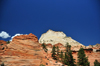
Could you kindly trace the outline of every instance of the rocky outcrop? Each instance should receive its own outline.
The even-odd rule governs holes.
[[[6,41],[2,40],[0,40],[0,50],[2,50],[6,47],[7,43]]]
[[[3,40],[0,40],[0,46],[2,44],[6,44],[7,42]]]
[[[29,35],[25,35],[15,36],[12,41],[21,40],[30,40],[36,42],[38,42],[38,40],[37,36],[33,35],[35,34],[30,33]]]
[[[55,45],[56,48],[57,46],[60,47],[64,47],[61,43],[58,43],[56,44]]]
[[[48,66],[54,66],[55,62],[56,61],[51,58],[51,54],[47,54],[43,49],[44,48],[42,48],[40,43],[38,43],[37,37],[35,35],[31,34],[28,35],[22,35],[14,37],[12,41],[8,44],[7,45],[3,50],[0,50],[0,55],[1,59],[0,60],[0,64],[3,63],[4,63],[5,66],[39,66],[41,64]]]
[[[51,43],[53,45],[59,43],[63,44],[65,47],[66,43],[68,43],[73,46],[82,45],[83,47],[83,45],[70,37],[67,37],[63,32],[59,31],[48,30],[46,33],[42,34],[39,40],[39,43],[47,43],[45,44]]]

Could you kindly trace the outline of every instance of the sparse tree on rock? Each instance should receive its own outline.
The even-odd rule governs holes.
[[[61,50],[60,56],[62,62],[63,60],[63,52]]]
[[[57,47],[53,46],[52,51],[52,56],[54,60],[57,60],[56,53],[56,48]]]
[[[57,55],[59,55],[59,47],[57,45]]]
[[[68,60],[68,56],[66,52],[65,53],[64,59],[63,63],[66,65],[70,64],[69,63]]]
[[[46,47],[46,46],[43,42],[42,46],[45,52],[49,51],[48,50]]]
[[[89,66],[91,64],[88,62],[88,58],[87,58],[83,49],[84,48],[80,48],[79,52],[78,53],[78,65],[85,66]]]
[[[59,60],[59,47],[57,45],[57,60]]]
[[[77,66],[73,63],[75,63],[75,59],[73,59],[72,52],[73,51],[69,51],[68,54],[68,65],[71,66]]]
[[[11,43],[9,42],[11,41],[7,41],[7,44]]]
[[[100,66],[100,63],[96,60],[95,59],[94,66]]]
[[[66,47],[66,52],[69,52],[71,49],[71,44],[70,46],[68,42],[65,47]]]

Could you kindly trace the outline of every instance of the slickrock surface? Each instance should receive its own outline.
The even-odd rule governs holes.
[[[63,44],[65,46],[67,42],[71,45],[74,46],[78,45],[82,45],[83,46],[82,44],[76,41],[70,37],[67,37],[63,32],[59,31],[48,30],[46,33],[42,34],[39,40],[39,43],[44,43],[48,44],[49,43],[53,45],[59,43]]]
[[[43,50],[41,46],[38,42],[37,37],[32,34],[28,34],[30,35],[25,35],[15,36],[12,41],[8,44],[7,45],[3,50],[1,48],[0,53],[0,64],[3,63],[4,63],[5,66],[40,66],[38,65],[43,64],[47,66],[54,66],[55,64],[55,59],[54,61],[51,57],[51,54],[50,53],[48,54]],[[56,63],[57,66],[59,65],[59,66],[63,65],[60,63]]]
[[[38,41],[37,35],[36,37],[35,35],[31,33],[28,35],[22,35],[14,37],[12,41],[21,40],[31,40],[35,42],[39,42]]]
[[[2,44],[6,44],[7,42],[3,40],[0,40],[0,46]]]
[[[64,46],[65,44],[63,44],[61,43],[62,41],[65,41],[66,42],[67,41],[67,42],[69,42],[69,44],[72,44],[72,46],[71,49],[72,51],[75,51],[75,52],[72,52],[72,55],[73,55],[74,59],[76,59],[76,62],[77,62],[77,54],[79,50],[82,46],[84,49],[88,49],[91,48],[95,50],[97,49],[99,50],[100,47],[99,44],[96,46],[93,47],[91,46],[86,47],[79,43],[78,44],[76,44],[78,42],[74,40],[72,38],[71,39],[68,39],[68,37],[67,37],[63,39],[64,36],[67,36],[62,32],[60,34],[59,32],[56,32],[55,33],[53,32],[53,36],[51,35],[49,36],[51,38],[52,37],[53,38],[54,37],[54,39],[53,39],[55,41],[55,43],[52,45],[53,42],[50,43],[49,42],[45,43],[46,47],[47,47],[48,51],[47,53],[43,50],[43,48],[41,47],[42,43],[41,44],[40,43],[38,43],[38,38],[35,35],[31,33],[31,34],[28,35],[20,35],[20,36],[15,36],[13,39],[9,44],[6,44],[6,41],[0,41],[1,43],[0,44],[3,44],[3,45],[0,45],[0,65],[1,63],[4,63],[5,66],[39,66],[40,64],[44,64],[45,66],[62,66],[62,63],[61,62],[58,62],[56,63],[56,60],[54,60],[52,58],[51,55],[52,54],[51,51],[52,51],[52,48],[54,44],[56,47],[58,46],[60,50],[60,51],[62,50],[63,52],[65,52],[65,49],[66,49],[65,46]],[[96,52],[96,51],[88,51],[88,50],[85,50],[86,56],[88,56],[88,59],[90,63],[90,66],[93,66],[94,65],[94,62],[96,58],[100,62],[100,52]],[[48,36],[49,34],[48,32],[51,32],[50,34],[52,33],[52,30],[50,30],[48,31],[46,36]],[[56,41],[58,41],[58,43],[56,43]],[[46,37],[41,38],[42,39]],[[56,38],[59,37],[59,39]],[[60,40],[63,40],[60,42]],[[66,40],[67,38],[68,40]],[[74,46],[73,44],[75,44]],[[59,36],[59,35],[61,35]],[[68,41],[68,40],[70,40]],[[74,43],[72,44],[72,43]],[[55,34],[56,33],[56,34]],[[45,35],[45,34],[44,34]],[[57,35],[56,35],[57,34]],[[56,35],[56,36],[55,35]],[[58,35],[58,36],[57,35]],[[51,40],[51,39],[50,39]],[[57,39],[57,40],[56,39]],[[48,40],[47,40],[48,41]],[[59,41],[58,40],[59,40]],[[65,41],[66,40],[66,41]],[[67,65],[66,66],[67,66]]]

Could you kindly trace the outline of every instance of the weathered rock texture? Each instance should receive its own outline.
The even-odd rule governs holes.
[[[0,40],[0,44],[6,44],[7,42],[3,40]]]
[[[59,43],[63,44],[65,46],[67,42],[71,45],[73,46],[82,45],[83,47],[83,45],[70,37],[68,37],[62,32],[58,31],[48,30],[46,33],[42,34],[39,40],[39,43],[47,43],[45,44],[51,43],[53,45]]]
[[[30,33],[29,35],[25,35],[15,36],[12,41],[21,40],[31,40],[35,42],[38,42],[38,40],[37,36],[33,35],[35,34]]]
[[[13,39],[9,44],[5,44],[6,43],[5,41],[1,41],[1,45],[0,45],[0,65],[3,62],[5,66],[39,66],[40,64],[44,64],[45,66],[62,66],[62,63],[60,62],[55,63],[57,61],[52,59],[51,54],[53,54],[51,52],[52,51],[52,47],[54,46],[51,43],[47,43],[46,46],[47,47],[48,51],[47,53],[43,49],[41,46],[42,44],[38,43],[38,38],[34,35],[32,33],[28,35],[20,35],[20,36],[15,36]],[[77,46],[73,46],[71,48],[72,51],[75,51],[71,53],[73,54],[74,59],[76,59],[75,61],[77,62],[77,54],[79,50],[82,47],[85,49],[85,52],[87,57],[87,55],[90,63],[90,66],[93,66],[93,62],[95,61],[96,58],[100,62],[100,52],[95,52],[88,50],[88,48],[97,49],[99,50],[100,46],[99,45],[94,47],[91,47],[91,46],[90,47],[83,47],[83,46],[81,46],[82,44],[78,43],[78,45],[76,44]],[[72,43],[74,42],[74,43],[77,43],[77,42],[75,42],[75,40],[72,39],[69,41],[66,40],[66,38],[69,40],[68,37],[65,37],[65,39],[63,37],[66,36],[62,31],[60,34],[59,32],[55,32],[58,33],[58,36],[56,34],[54,34],[52,32],[54,32],[54,31],[50,30],[48,31],[46,36],[48,36],[49,34],[48,32],[50,31],[51,32],[50,34],[52,33],[54,36],[52,37],[52,35],[50,36],[50,38],[53,38],[54,37],[55,39],[53,39],[55,41],[54,45],[57,47],[58,45],[59,49],[60,49],[60,53],[62,51],[65,52],[66,49],[65,46],[63,46],[63,44],[61,42],[56,43],[56,38],[58,42],[58,40],[61,40],[66,42],[69,42],[70,45]],[[59,37],[59,39],[57,39],[57,37]],[[63,35],[64,34],[64,36]],[[61,35],[59,36],[59,35]],[[51,39],[50,39],[51,40]],[[66,41],[65,41],[66,40]],[[2,44],[3,44],[3,45]],[[86,50],[87,49],[87,50]]]
[[[30,35],[25,35],[15,36],[12,41],[8,44],[7,45],[5,48],[0,50],[0,64],[3,63],[4,63],[5,66],[40,66],[38,65],[43,64],[47,66],[54,66],[55,62],[56,61],[51,58],[51,54],[48,54],[42,49],[41,44],[38,43],[38,40],[36,36],[32,34],[28,34]],[[59,63],[55,64],[58,65],[62,63],[57,64]]]
[[[4,49],[6,47],[7,43],[6,41],[2,40],[0,40],[0,50]]]

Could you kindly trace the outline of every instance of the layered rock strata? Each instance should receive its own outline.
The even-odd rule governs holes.
[[[0,64],[4,63],[5,66],[39,66],[41,64],[49,66],[54,66],[54,62],[56,61],[51,58],[51,54],[48,56],[47,54],[42,48],[38,42],[38,40],[36,36],[32,34],[28,34],[30,35],[25,35],[15,36],[12,41],[8,44],[7,45],[5,48],[0,50]]]

